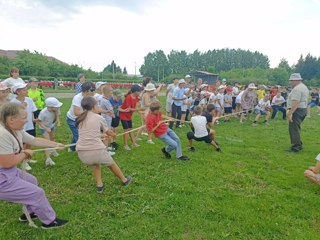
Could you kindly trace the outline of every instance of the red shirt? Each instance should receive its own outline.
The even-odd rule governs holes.
[[[139,100],[138,97],[134,98],[133,99],[132,94],[129,94],[125,99],[122,105],[121,104],[121,109],[126,110],[124,109],[131,108],[135,108]],[[128,121],[132,120],[132,117],[133,111],[129,111],[131,112],[119,112],[119,116],[121,120],[125,120]]]
[[[148,131],[151,131],[162,119],[162,113],[160,112],[156,115],[150,113],[147,115],[146,122],[146,127]],[[168,126],[164,123],[163,122],[155,129],[154,133],[153,131],[155,137],[157,138],[162,135],[166,133],[168,129]]]

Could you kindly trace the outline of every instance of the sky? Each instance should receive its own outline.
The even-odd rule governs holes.
[[[184,50],[191,53],[197,49],[202,52],[215,49],[231,48],[257,51],[269,57],[271,67],[276,67],[282,58],[286,59],[290,65],[296,64],[301,54],[304,56],[309,53],[314,56],[320,57],[320,0],[200,0],[194,1],[180,0],[50,0],[0,0],[0,27],[2,34],[0,41],[0,49],[7,50],[21,50],[26,49],[39,52],[56,58],[69,64],[74,64],[100,72],[113,60],[122,68],[126,67],[130,74],[139,74],[139,69],[147,53],[162,49],[167,55],[172,50]]]

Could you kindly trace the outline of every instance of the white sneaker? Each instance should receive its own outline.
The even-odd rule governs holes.
[[[110,156],[116,155],[115,154],[117,153],[110,151],[107,152],[111,155]]]
[[[55,163],[50,157],[48,158],[47,158],[45,162],[46,166],[54,166],[55,164]]]
[[[147,140],[147,143],[152,144],[156,144],[151,140]]]
[[[27,161],[30,163],[37,163],[37,161],[35,160],[30,159],[30,160]]]
[[[59,155],[59,153],[55,150],[53,150],[49,153],[55,157],[58,157]]]
[[[141,135],[148,136],[148,133],[144,132],[143,131]]]
[[[132,144],[133,147],[140,147],[140,145],[136,143]]]
[[[125,145],[124,148],[125,150],[130,151],[132,149],[127,145]]]
[[[107,150],[114,151],[112,150],[116,150],[112,147],[108,147]]]
[[[135,138],[136,141],[141,141],[143,139],[139,138]]]
[[[25,167],[26,171],[28,171],[32,170],[31,166],[27,163],[25,163]]]

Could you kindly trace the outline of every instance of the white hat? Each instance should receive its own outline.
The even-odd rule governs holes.
[[[218,90],[223,89],[227,88],[226,87],[222,85],[221,84],[218,88]]]
[[[249,89],[256,89],[257,88],[254,83],[250,83],[248,86]]]
[[[190,75],[186,75],[185,78],[191,78],[191,76]]]
[[[146,91],[152,91],[156,89],[154,84],[152,83],[148,83],[144,89]]]
[[[290,75],[289,81],[299,81],[303,80],[301,77],[300,73],[294,73]]]
[[[2,82],[0,82],[0,89],[1,91],[9,89],[7,88],[9,87],[5,86],[7,85]]]
[[[200,87],[201,89],[205,87],[208,87],[208,84],[202,84]]]
[[[224,79],[223,78],[222,82],[226,82],[228,80]]]
[[[53,97],[50,97],[46,99],[45,102],[46,106],[49,107],[54,107],[58,108],[62,106],[64,104],[58,100],[57,99]]]
[[[180,79],[179,82],[179,84],[186,83],[184,79]]]
[[[15,94],[18,89],[22,89],[26,87],[28,85],[25,83],[20,83],[13,85],[11,88],[12,93],[14,93]]]
[[[100,89],[98,88],[102,86],[103,85],[107,84],[107,82],[98,81],[100,82],[96,82],[95,87],[96,89]]]

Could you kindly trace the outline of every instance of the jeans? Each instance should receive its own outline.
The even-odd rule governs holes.
[[[66,120],[69,127],[73,135],[73,136],[71,144],[75,144],[78,140],[79,135],[78,134],[78,130],[76,126],[76,122],[67,117]],[[74,151],[75,151],[75,146],[70,147],[71,150]]]
[[[182,156],[181,143],[179,138],[175,133],[173,130],[169,129],[168,128],[167,132],[159,137],[160,140],[168,144],[168,145],[165,150],[168,152],[173,151],[171,150],[176,149],[176,158],[178,158]]]
[[[297,108],[295,112],[293,113],[292,118],[293,122],[289,122],[289,131],[291,143],[291,149],[296,150],[298,151],[302,149],[302,143],[300,137],[301,128],[301,124],[305,118],[307,114],[307,109],[305,108]]]
[[[286,118],[286,111],[282,106],[278,106],[274,105],[275,106],[272,106],[273,111],[272,114],[271,119],[274,119],[278,111],[282,112],[283,116],[283,120],[287,119]]]
[[[180,119],[179,120],[181,119],[181,106],[178,106],[173,103],[172,104],[172,117],[176,119]],[[174,122],[170,122],[169,124],[169,128],[172,129],[173,125]],[[176,122],[176,126],[177,128],[180,124],[180,121],[177,121]],[[177,118],[176,116],[177,114]]]

